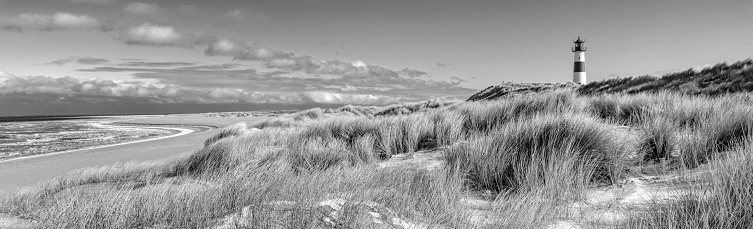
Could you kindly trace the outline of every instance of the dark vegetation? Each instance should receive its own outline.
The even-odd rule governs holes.
[[[632,77],[612,78],[600,81],[594,81],[582,86],[572,83],[520,83],[508,82],[495,86],[491,86],[471,96],[467,101],[491,100],[561,90],[574,89],[579,95],[593,95],[623,93],[628,94],[668,92],[689,95],[703,95],[714,96],[742,92],[753,92],[753,58],[731,63],[721,63],[703,69],[699,71],[692,69],[678,72],[668,73],[660,77],[648,75]],[[606,115],[620,113],[619,109],[599,109]]]
[[[506,82],[496,86],[491,86],[471,96],[467,101],[475,101],[496,99],[522,95],[526,95],[553,91],[563,89],[570,89],[577,88],[579,85],[570,82],[566,83],[524,83]]]
[[[632,94],[644,92],[672,91],[685,94],[700,95],[708,95],[712,96],[738,92],[748,92],[753,91],[753,59],[748,59],[730,64],[722,63],[697,71],[690,69],[684,71],[667,74],[661,77],[644,76],[608,79],[603,81],[592,82],[577,89],[577,93],[589,95],[608,93],[623,93]]]

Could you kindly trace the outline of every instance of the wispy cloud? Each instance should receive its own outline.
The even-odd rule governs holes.
[[[449,82],[442,82],[405,78],[396,83],[395,79],[388,79],[384,81],[345,77],[337,78],[325,78],[308,75],[301,75],[284,71],[260,72],[254,69],[242,68],[238,65],[226,64],[224,65],[199,65],[183,67],[169,68],[125,67],[111,66],[79,70],[89,72],[128,72],[137,78],[157,80],[158,84],[172,85],[182,88],[191,88],[196,90],[203,91],[204,97],[219,99],[233,99],[248,103],[305,104],[348,104],[381,105],[403,102],[426,100],[439,97],[447,99],[463,99],[472,94],[473,90],[456,86]],[[437,95],[437,91],[441,91],[442,95]]]
[[[461,88],[460,84],[466,81],[458,78],[448,81],[434,81],[422,79],[430,75],[426,72],[407,68],[400,70],[392,70],[374,65],[369,65],[362,61],[345,62],[338,60],[323,60],[309,56],[297,56],[291,52],[285,52],[250,44],[232,39],[213,35],[199,35],[182,31],[172,26],[162,26],[151,24],[144,24],[131,30],[127,43],[132,45],[161,46],[188,48],[195,48],[199,47],[204,49],[204,54],[210,56],[231,56],[234,60],[261,61],[263,67],[288,72],[300,72],[311,75],[333,75],[339,77],[340,84],[347,84],[357,86],[365,84],[374,84],[370,86],[390,87],[394,85],[404,88],[418,88],[426,86],[448,88]]]
[[[45,65],[51,65],[60,66],[67,65],[72,63],[76,63],[86,65],[100,65],[105,64],[111,62],[108,60],[103,58],[85,57],[71,57],[67,58],[64,58],[45,63]]]
[[[89,4],[106,5],[110,5],[116,2],[116,0],[70,0],[71,2],[76,3],[85,3]]]
[[[160,6],[154,3],[132,2],[125,6],[124,10],[129,13],[140,15],[144,15],[160,13],[159,12],[163,10]]]
[[[192,66],[196,65],[195,63],[187,62],[161,62],[139,61],[129,61],[131,62],[127,62],[119,64],[120,66],[135,67],[141,67],[158,68],[162,68],[179,67]]]
[[[156,85],[139,82],[118,82],[110,80],[96,79],[83,81],[72,77],[66,77],[56,78],[43,76],[25,77],[20,77],[9,75],[0,75],[0,94],[24,94],[29,96],[53,94],[63,96],[85,97],[89,96],[108,97],[115,100],[133,98],[148,99],[155,103],[193,103],[202,104],[215,103],[294,104],[309,104],[313,103],[324,104],[386,104],[404,101],[399,98],[381,95],[342,94],[333,92],[319,91],[297,92],[252,92],[244,89],[220,87],[206,88],[187,87],[171,84]]]
[[[110,29],[108,26],[104,26],[98,19],[85,15],[79,15],[66,12],[58,12],[51,15],[43,14],[21,14],[6,20],[0,22],[0,29],[11,31],[23,32],[28,30],[41,31],[47,31],[96,30],[106,31]]]
[[[128,32],[125,43],[131,45],[153,46],[160,47],[180,47],[191,48],[196,46],[197,44],[195,37],[191,34],[182,33],[172,26],[162,26],[149,23],[145,23],[137,27],[131,28]]]
[[[258,45],[249,45],[244,42],[230,40],[232,39],[209,36],[202,42],[206,47],[203,54],[210,56],[225,56],[232,57],[236,60],[269,60],[275,58],[288,58],[294,55],[291,53],[287,53],[267,48],[256,46]]]
[[[109,60],[102,58],[84,57],[80,58],[78,58],[77,61],[79,64],[92,65],[99,65],[104,64],[109,62]]]
[[[263,72],[250,68],[238,68],[238,65],[228,64],[224,65],[200,65],[170,68],[131,67],[107,66],[78,70],[88,72],[132,72],[136,78],[155,79],[161,82],[193,87],[229,87],[240,88],[252,91],[293,91],[297,92],[308,91],[356,92],[365,94],[392,95],[404,98],[408,100],[421,100],[431,98],[426,95],[436,95],[436,91],[442,91],[445,96],[466,96],[473,91],[459,86],[462,80],[458,78],[448,81],[437,81],[407,76],[394,71],[372,66],[367,70],[339,76],[321,77],[310,74],[299,74],[289,71],[279,71]]]
[[[46,63],[43,65],[49,65],[62,66],[71,64],[90,65],[109,66],[132,67],[157,68],[164,68],[183,67],[194,66],[197,64],[193,62],[170,61],[166,62],[162,61],[151,61],[140,59],[112,60],[107,59],[103,58],[89,57],[77,57],[73,57],[63,58]]]
[[[127,18],[143,17],[143,20],[135,20],[116,25],[105,25],[102,21],[90,16],[61,12],[50,15],[36,14],[23,14],[0,22],[1,29],[23,32],[28,30],[47,31],[97,30],[107,32],[122,43],[133,46],[172,47],[201,51],[204,55],[226,57],[235,63],[216,65],[206,65],[199,62],[173,61],[123,60],[86,57],[74,57],[51,61],[48,65],[83,65],[79,71],[104,73],[111,72],[130,72],[137,80],[148,79],[155,84],[106,80],[84,80],[68,77],[56,78],[44,76],[26,77],[4,76],[0,88],[0,94],[57,94],[69,96],[96,96],[116,99],[131,98],[145,99],[158,103],[274,103],[297,104],[323,103],[328,104],[357,104],[380,105],[399,102],[424,100],[436,97],[463,98],[470,94],[473,90],[462,87],[463,80],[457,77],[447,80],[432,78],[428,72],[410,68],[395,70],[358,60],[350,61],[321,59],[306,55],[301,55],[214,33],[189,31],[190,26],[182,27],[167,20],[161,20],[159,14],[169,14],[171,10],[153,3],[131,2],[115,9]],[[249,13],[243,10],[235,10],[219,15],[227,20],[245,19]],[[258,63],[259,69],[241,68],[239,63]],[[79,3],[112,4],[113,1],[83,0]]]

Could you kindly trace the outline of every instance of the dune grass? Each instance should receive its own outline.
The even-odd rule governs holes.
[[[752,203],[750,140],[753,129],[753,104],[747,95],[709,96],[690,96],[673,93],[582,96],[566,89],[533,96],[522,96],[501,100],[457,103],[431,102],[382,108],[348,106],[333,110],[312,109],[255,123],[233,125],[207,140],[203,148],[166,161],[147,163],[134,163],[84,170],[62,176],[43,185],[22,189],[0,199],[0,212],[36,220],[44,228],[141,228],[159,226],[170,228],[203,228],[220,224],[225,216],[247,211],[254,213],[246,228],[311,228],[321,224],[314,208],[323,201],[342,199],[349,203],[377,203],[405,219],[428,227],[463,228],[541,228],[552,224],[568,204],[583,199],[586,190],[595,186],[608,186],[623,178],[626,167],[636,160],[634,154],[646,160],[681,164],[690,169],[705,165],[715,168],[711,183],[698,189],[698,195],[688,197],[688,201],[661,203],[649,207],[647,220],[632,218],[624,225],[648,228],[673,228],[688,217],[701,217],[684,225],[702,225],[694,228],[719,228],[751,225],[750,206],[738,202]],[[440,153],[442,169],[428,169],[419,165],[381,168],[378,164],[395,156],[417,152]],[[356,204],[348,204],[338,222],[341,228],[364,228],[363,208]],[[479,195],[493,205],[482,213],[492,216],[481,220],[479,211],[466,204],[467,197]],[[637,141],[626,138],[634,130]]]
[[[574,185],[587,185],[592,181],[611,183],[614,173],[619,172],[614,161],[623,154],[618,143],[619,139],[614,137],[605,125],[588,116],[565,114],[536,117],[528,120],[512,122],[502,126],[485,136],[480,136],[446,151],[448,166],[459,168],[467,177],[468,182],[473,188],[502,192],[511,190],[523,192],[530,192],[545,183],[566,180]],[[566,170],[558,167],[566,164],[571,165]],[[563,173],[556,173],[550,169],[562,170]]]
[[[643,133],[640,137],[639,147],[643,154],[643,161],[647,161],[659,162],[663,160],[669,160],[674,150],[674,146],[676,145],[676,137],[677,127],[672,122],[672,121],[665,118],[656,118],[645,122],[642,126]]]
[[[693,69],[677,72],[668,73],[661,77],[657,77],[648,75],[635,77],[613,78],[596,82],[592,82],[577,89],[578,93],[588,95],[610,93],[627,93],[632,94],[645,92],[676,91],[686,94],[699,95],[724,96],[730,93],[739,92],[748,92],[753,91],[753,59],[748,59],[729,64],[727,63],[720,63],[713,66],[707,67],[699,71]]]
[[[666,201],[655,201],[646,211],[632,215],[622,227],[627,228],[687,228],[691,229],[700,228],[753,228],[753,153],[753,138],[748,138],[748,140],[710,162],[706,181],[693,187],[688,194],[679,199]]]

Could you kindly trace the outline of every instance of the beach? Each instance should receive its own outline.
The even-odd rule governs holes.
[[[266,117],[211,117],[201,114],[179,114],[177,115],[151,116],[113,124],[133,125],[135,124],[147,126],[143,128],[158,128],[169,129],[177,132],[177,134],[155,138],[93,147],[84,149],[65,151],[0,161],[0,191],[13,189],[15,187],[28,186],[49,180],[57,176],[81,169],[106,166],[133,161],[151,161],[165,159],[186,153],[190,153],[202,147],[204,140],[219,132],[219,128],[239,122],[253,122]]]

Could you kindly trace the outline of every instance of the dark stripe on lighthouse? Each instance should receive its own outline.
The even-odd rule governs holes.
[[[574,72],[585,72],[585,62],[574,62]]]

